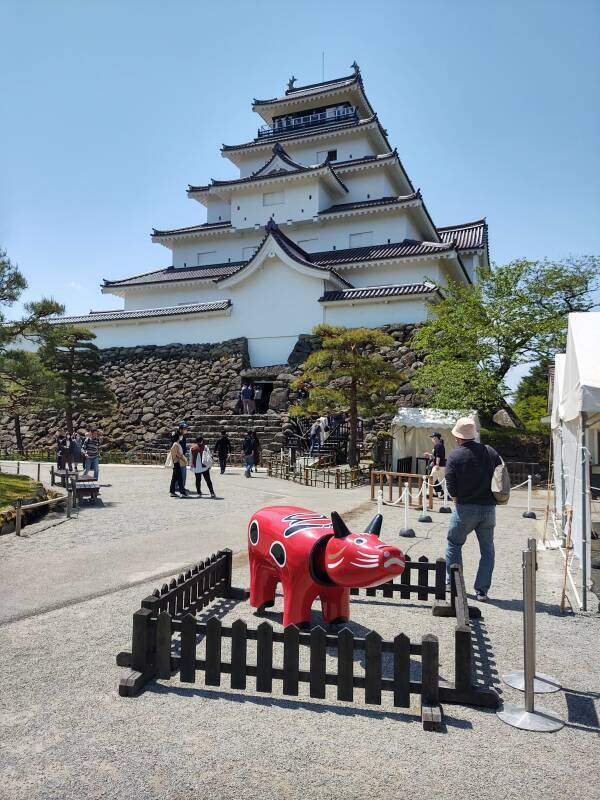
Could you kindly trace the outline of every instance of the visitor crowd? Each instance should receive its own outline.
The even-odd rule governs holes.
[[[87,432],[77,431],[72,434],[59,430],[56,436],[56,451],[57,469],[75,471],[82,462],[85,474],[92,474],[95,481],[99,479],[99,468],[100,446],[99,431],[94,427]]]

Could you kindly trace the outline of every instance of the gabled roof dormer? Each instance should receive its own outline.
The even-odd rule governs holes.
[[[351,287],[350,283],[343,278],[333,269],[327,266],[322,266],[311,262],[310,257],[302,248],[282,233],[274,220],[270,219],[265,227],[265,236],[250,260],[231,275],[216,279],[216,283],[225,287],[229,287],[248,279],[267,261],[275,257],[291,268],[307,276],[327,281],[341,289]]]

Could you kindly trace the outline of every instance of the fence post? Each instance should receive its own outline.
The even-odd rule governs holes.
[[[371,471],[370,478],[371,496],[371,500],[375,500],[375,472],[372,468]]]
[[[73,501],[72,503],[73,507],[77,507],[78,505],[76,477],[72,476],[70,479],[72,490]]]
[[[441,709],[439,705],[439,646],[437,637],[431,634],[426,634],[422,639],[422,670],[421,693],[421,709],[423,730],[441,730]]]
[[[432,523],[432,518],[427,512],[427,504],[428,488],[429,482],[426,476],[423,479],[421,486],[422,498],[422,514],[418,517],[418,521],[422,523]]]
[[[408,483],[404,483],[403,493],[404,499],[404,527],[400,531],[400,536],[407,538],[412,538],[416,536],[414,529],[409,527],[409,516],[408,516],[410,492]]]
[[[15,532],[16,536],[21,536],[22,514],[22,499],[17,499],[15,506],[16,510],[15,525]]]
[[[51,465],[50,470],[50,476],[51,486],[55,486],[55,472],[54,465]]]
[[[18,476],[20,473],[20,462],[21,461],[17,460],[17,464],[16,473]]]
[[[133,615],[132,656],[131,663],[132,669],[142,673],[150,673],[153,663],[154,643],[152,635],[152,625],[151,616],[152,612],[148,609],[138,609]]]
[[[536,514],[532,510],[532,476],[528,474],[527,479],[527,511],[523,512],[522,517],[530,519],[536,519]]]
[[[472,678],[472,647],[470,626],[464,625],[455,627],[455,689],[466,692],[471,688]]]
[[[439,513],[451,513],[452,511],[451,507],[448,504],[448,493],[446,480],[444,477],[443,482],[443,488],[444,494],[442,506],[438,509]]]
[[[66,514],[67,518],[71,519],[72,509],[72,491],[71,487],[68,487],[67,492]]]
[[[37,481],[39,484],[40,480],[40,474],[41,466],[39,462],[38,461],[37,468]]]

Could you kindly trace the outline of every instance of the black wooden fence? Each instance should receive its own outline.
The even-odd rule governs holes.
[[[473,685],[473,652],[470,617],[480,616],[479,610],[468,607],[462,569],[456,565],[452,567],[450,601],[445,601],[445,562],[442,558],[431,564],[425,557],[413,562],[409,559],[399,582],[363,590],[367,595],[406,598],[415,595],[420,601],[435,597],[433,613],[440,616],[456,616],[454,683],[439,684],[439,645],[437,637],[427,634],[416,643],[400,632],[392,641],[385,641],[373,630],[363,638],[354,636],[348,628],[331,633],[318,626],[309,632],[290,625],[283,631],[276,631],[270,623],[264,621],[255,630],[240,619],[227,627],[215,616],[202,623],[194,616],[217,598],[247,599],[247,591],[231,586],[232,556],[231,550],[222,550],[164,585],[145,598],[133,616],[132,650],[117,654],[117,664],[131,670],[120,682],[119,694],[132,697],[154,678],[169,680],[174,672],[179,671],[181,682],[195,683],[197,671],[203,672],[205,686],[220,686],[224,674],[229,676],[231,689],[247,689],[247,677],[254,678],[256,692],[273,692],[273,681],[281,681],[283,694],[298,696],[300,683],[308,683],[310,698],[326,698],[326,686],[337,686],[337,700],[353,702],[356,689],[364,690],[364,702],[381,705],[383,692],[391,693],[395,707],[409,707],[411,694],[420,695],[424,729],[437,729],[441,724],[440,702],[497,707],[499,698],[493,690]],[[420,681],[411,680],[411,655],[420,659]],[[361,653],[365,665],[364,675],[354,675],[354,655]],[[327,672],[326,659],[328,649],[337,659],[337,672]],[[300,647],[309,647],[309,669],[301,669]],[[392,677],[384,676],[384,660],[392,657]],[[231,640],[229,660],[222,656],[223,640]],[[254,660],[248,658],[248,642],[256,642]],[[416,583],[410,581],[416,572]]]

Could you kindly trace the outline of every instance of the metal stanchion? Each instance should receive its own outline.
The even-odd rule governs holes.
[[[428,481],[427,477],[425,477],[422,484],[422,512],[418,518],[418,522],[425,523],[432,523],[432,517],[428,513],[427,509],[428,489]]]
[[[525,703],[524,707],[509,703],[505,703],[501,711],[497,711],[497,716],[506,723],[519,729],[542,732],[552,732],[561,729],[564,725],[563,720],[554,713],[544,709],[535,709],[535,687],[536,683],[535,664],[535,595],[536,582],[535,578],[536,562],[535,539],[530,539],[529,548],[522,553],[524,608],[523,613],[524,643],[524,658],[523,687],[525,694]],[[508,683],[506,679],[511,676],[507,676],[502,679]],[[547,677],[537,675],[538,679]],[[545,691],[557,691],[553,688]]]
[[[72,509],[72,488],[69,486],[67,490],[67,495],[66,514],[67,518],[71,519]]]
[[[444,493],[442,506],[438,509],[439,513],[451,513],[452,511],[451,507],[448,504],[448,498],[447,483],[444,477],[443,484],[443,489]]]
[[[409,507],[409,492],[408,483],[404,483],[403,493],[404,503],[404,527],[400,530],[399,535],[406,538],[412,538],[416,536],[414,529],[409,527],[409,517],[408,513]]]
[[[528,474],[527,483],[527,511],[522,514],[523,518],[536,519],[536,514],[532,510],[532,476]]]
[[[16,474],[19,475],[20,473],[20,461],[17,461]]]
[[[40,480],[40,472],[41,466],[39,462],[38,461],[37,468],[37,481],[39,484]]]
[[[536,602],[537,542],[535,538],[529,538],[528,543],[528,550],[532,555],[533,567],[531,575],[531,586],[530,593],[532,600],[530,608],[524,607],[524,612],[527,616],[530,633],[529,637],[533,656],[533,693],[551,693],[561,690],[561,683],[554,678],[536,671],[536,625],[535,616]],[[513,671],[501,677],[504,683],[521,691],[525,691],[525,671]]]

